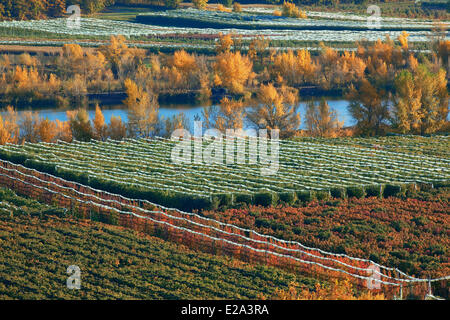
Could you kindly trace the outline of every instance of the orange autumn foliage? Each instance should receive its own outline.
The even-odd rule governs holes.
[[[216,50],[217,54],[220,54],[225,53],[231,51],[231,49],[234,43],[232,35],[230,34],[223,35],[222,33],[219,33],[219,38],[217,43]]]
[[[57,133],[56,128],[57,127],[55,122],[53,122],[48,119],[41,119],[38,123],[36,127],[36,131],[38,138],[39,136],[40,141],[48,143],[53,142],[55,137]]]
[[[9,143],[17,143],[19,140],[19,136],[20,130],[18,124],[17,118],[17,114],[13,107],[9,106],[8,105],[6,113],[2,117],[0,114],[0,144],[3,145]]]
[[[107,136],[107,127],[105,123],[105,119],[103,114],[98,104],[96,105],[95,116],[93,121],[94,129],[94,137],[97,139],[101,140],[105,140]]]
[[[286,81],[288,85],[294,85],[306,82],[311,80],[313,75],[317,68],[317,65],[313,62],[309,51],[305,50],[298,50],[295,55],[292,50],[288,50],[290,51],[280,53],[275,56],[272,69],[273,69],[272,73],[276,76],[277,75],[282,77]]]
[[[261,85],[259,89],[256,105],[247,114],[249,120],[256,126],[261,129],[268,129],[266,130],[276,129],[280,129],[280,137],[284,138],[292,136],[297,132],[300,125],[300,115],[298,112],[298,90],[284,86],[278,89],[271,84],[266,85]]]
[[[244,108],[244,104],[242,100],[235,100],[224,97],[220,102],[220,106],[210,108],[206,106],[203,110],[203,116],[205,120],[205,126],[208,128],[214,128],[224,133],[225,133],[227,129],[242,129],[244,126],[244,121],[245,115]]]
[[[346,279],[341,281],[337,280],[332,281],[328,287],[317,282],[313,291],[303,286],[300,291],[297,290],[294,283],[291,283],[287,291],[277,289],[273,298],[279,300],[385,300],[385,297],[383,293],[374,293],[367,290],[363,290],[359,292],[354,287],[350,281]]]
[[[245,85],[248,81],[253,75],[252,69],[253,65],[248,56],[243,55],[239,52],[234,53],[230,52],[225,52],[217,56],[215,65],[216,75],[215,82],[217,86],[219,83],[223,86],[228,89],[233,93],[243,93]]]
[[[282,15],[286,17],[297,18],[306,19],[307,17],[306,13],[298,8],[294,3],[288,1],[284,1],[283,3],[282,10]]]
[[[56,139],[58,139],[67,142],[71,142],[73,138],[71,129],[69,121],[61,121],[57,119],[56,121],[55,119],[56,127]]]

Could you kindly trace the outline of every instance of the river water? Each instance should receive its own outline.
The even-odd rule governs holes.
[[[168,118],[183,112],[189,120],[192,128],[193,127],[194,117],[197,115],[201,116],[203,108],[201,105],[173,104],[167,105],[160,105],[159,113],[160,117]],[[337,111],[339,121],[343,122],[345,126],[350,126],[355,124],[354,120],[347,111],[348,101],[344,100],[328,100],[331,109],[333,109]],[[120,116],[123,122],[127,122],[127,108],[123,105],[117,105],[119,106],[106,107],[102,108],[106,123],[109,123],[112,116]],[[47,118],[52,121],[56,120],[65,121],[67,120],[66,109],[39,109],[35,111],[38,112],[39,116],[43,118]],[[301,102],[300,104],[299,111],[301,115],[302,123],[301,128],[305,128],[304,121],[305,120],[306,106],[307,102]],[[91,121],[95,115],[95,109],[91,107],[88,111]],[[19,116],[27,110],[18,111]]]

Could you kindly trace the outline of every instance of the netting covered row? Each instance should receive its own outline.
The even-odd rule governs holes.
[[[368,260],[351,257],[344,254],[335,254],[313,248],[309,248],[297,242],[283,240],[259,234],[251,230],[241,228],[203,217],[199,215],[162,207],[146,201],[135,199],[130,199],[76,183],[5,161],[0,161],[0,184],[22,194],[43,202],[66,208],[80,218],[128,227],[141,232],[186,245],[191,248],[214,254],[230,255],[244,261],[266,264],[291,270],[330,277],[345,277],[350,278],[359,285],[374,283],[374,287],[389,291],[414,284],[420,284],[420,290],[425,290],[427,279],[419,279],[409,276],[397,269],[385,267]]]

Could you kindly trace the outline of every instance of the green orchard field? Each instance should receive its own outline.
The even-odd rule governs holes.
[[[287,289],[291,282],[313,288],[317,280],[277,269],[260,265],[251,265],[231,258],[215,256],[193,251],[184,246],[174,244],[130,230],[94,222],[73,219],[64,209],[52,207],[15,195],[11,190],[1,188],[0,193],[0,266],[1,272],[0,299],[256,299],[260,297],[271,297],[276,289]],[[66,281],[69,276],[66,272],[69,265],[78,265],[81,270],[81,291],[66,288]]]
[[[450,138],[446,136],[437,136],[418,139],[411,136],[381,140],[367,139],[322,139],[280,140],[275,174],[263,175],[261,169],[270,169],[277,154],[268,155],[269,166],[261,163],[260,151],[258,161],[250,164],[250,139],[244,140],[245,154],[239,148],[239,142],[235,141],[229,150],[223,142],[223,154],[221,158],[214,158],[211,163],[205,162],[205,154],[211,142],[204,139],[202,144],[203,162],[195,162],[195,143],[191,141],[191,157],[182,162],[177,154],[173,159],[173,151],[179,143],[162,138],[150,139],[130,139],[120,142],[111,140],[104,142],[98,141],[66,143],[26,143],[22,145],[8,145],[0,147],[0,158],[99,189],[137,199],[148,200],[167,207],[181,209],[186,211],[223,208],[245,204],[267,206],[281,204],[290,205],[315,199],[356,197],[361,198],[370,196],[385,197],[404,194],[407,189],[416,189],[421,186],[446,187],[450,180],[450,161],[448,157]],[[239,153],[244,156],[244,163],[238,162]],[[229,165],[226,161],[229,156],[235,164]],[[272,147],[270,142],[266,147],[270,151]],[[429,146],[422,149],[423,144]],[[259,143],[258,151],[262,150]]]

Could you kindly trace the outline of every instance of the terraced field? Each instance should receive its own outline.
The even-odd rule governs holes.
[[[448,135],[437,136],[429,137],[413,135],[402,135],[400,136],[383,136],[370,138],[364,137],[357,137],[333,139],[320,139],[316,138],[312,139],[306,137],[299,140],[300,141],[349,146],[359,148],[378,148],[382,150],[403,153],[408,153],[418,155],[428,155],[446,159],[450,159],[450,140]]]
[[[178,243],[210,254],[229,255],[250,263],[269,265],[292,272],[321,277],[348,277],[358,285],[364,285],[368,279],[374,279],[368,273],[371,266],[378,268],[377,274],[385,292],[390,296],[403,286],[418,296],[425,293],[427,278],[410,276],[410,274],[434,274],[432,285],[441,290],[449,287],[441,284],[447,280],[446,251],[447,231],[438,226],[447,224],[448,205],[437,202],[429,206],[407,202],[402,210],[402,204],[392,204],[394,198],[389,198],[383,205],[381,199],[369,198],[367,203],[379,201],[381,206],[392,209],[387,212],[379,206],[369,212],[363,201],[355,216],[354,206],[358,206],[355,199],[345,207],[339,206],[340,200],[330,200],[329,205],[335,208],[331,211],[326,208],[314,209],[314,202],[320,193],[298,193],[300,204],[309,201],[312,210],[306,209],[304,214],[307,218],[301,219],[301,210],[287,207],[273,211],[259,211],[263,207],[251,208],[252,212],[232,211],[239,221],[230,220],[228,212],[205,212],[201,215],[168,208],[147,201],[143,195],[155,194],[151,191],[134,187],[127,189],[123,186],[116,189],[125,193],[140,192],[136,198],[129,198],[107,192],[101,179],[89,176],[93,169],[85,169],[88,175],[74,172],[65,167],[56,166],[38,155],[33,158],[27,157],[26,153],[3,149],[2,156],[19,163],[64,176],[67,180],[5,161],[0,164],[0,184],[34,199],[65,208],[79,218],[122,226]],[[332,243],[348,246],[352,257],[337,247],[330,247],[321,243],[314,243],[312,247],[307,245],[311,239],[302,237],[310,233],[309,227],[322,219],[324,230],[319,231],[317,238],[327,241],[333,236],[332,231],[344,236],[342,240],[334,239]],[[136,144],[151,145],[157,140],[129,140],[124,143],[128,148],[128,153],[136,152]],[[330,223],[326,218],[331,215],[334,221],[336,209],[343,214],[343,225]],[[412,238],[406,244],[405,240],[410,233],[420,235],[420,240]],[[84,184],[95,185],[102,190],[96,189],[74,182],[82,179]],[[187,203],[193,202],[187,193],[180,198]],[[401,194],[409,197],[417,191],[410,189]],[[421,187],[433,190],[433,184],[420,183]],[[384,245],[373,252],[374,245],[385,241]],[[79,155],[81,150],[71,149],[71,155]],[[414,257],[408,254],[408,248],[415,248]],[[369,247],[358,245],[358,241],[368,242]],[[448,191],[443,189],[444,199],[448,202]],[[261,196],[256,194],[251,198],[261,202]],[[112,178],[109,187],[117,187]],[[350,186],[346,191],[358,192]],[[103,151],[112,141],[103,144]],[[122,160],[123,155],[116,152],[116,156]],[[359,238],[362,230],[364,235],[364,241]],[[93,146],[89,142],[78,146]],[[376,261],[383,261],[388,265],[381,265]],[[288,217],[293,211],[296,218]],[[53,145],[53,151],[57,152],[57,145]],[[172,198],[173,204],[181,203]],[[411,214],[411,205],[416,214]],[[365,217],[371,220],[362,223]],[[432,211],[424,216],[425,210]],[[353,216],[359,222],[352,222]],[[383,252],[382,256],[377,255],[378,251]],[[287,226],[283,221],[291,221]],[[157,154],[152,150],[148,154]],[[369,258],[366,252],[372,252]],[[39,150],[44,150],[43,144]],[[405,228],[412,223],[411,228]],[[423,210],[417,211],[422,206]]]
[[[0,188],[0,299],[220,299],[255,299],[262,296],[271,297],[275,289],[286,289],[291,281],[313,288],[317,280],[271,267],[259,265],[251,265],[231,258],[214,256],[190,250],[184,246],[174,244],[127,229],[111,226],[96,222],[74,220],[66,210],[48,206],[38,202],[20,197],[9,190]],[[78,265],[81,270],[82,290],[71,290],[66,287],[67,274],[66,270],[69,265]]]
[[[191,8],[185,9],[139,13],[134,13],[135,19],[131,19],[107,15],[93,18],[83,17],[81,21],[81,28],[76,29],[68,27],[66,19],[54,19],[34,21],[0,21],[0,44],[10,44],[12,40],[16,44],[24,44],[25,39],[17,39],[35,37],[35,45],[50,45],[54,39],[67,38],[65,42],[78,40],[81,45],[98,45],[100,40],[106,40],[109,36],[121,34],[130,38],[134,45],[149,48],[175,48],[184,46],[193,50],[212,50],[215,42],[210,39],[216,39],[219,33],[225,34],[232,33],[243,36],[245,42],[257,36],[263,35],[285,49],[291,47],[307,47],[314,43],[316,48],[319,42],[342,45],[351,43],[355,48],[355,42],[364,39],[371,41],[382,39],[389,35],[391,39],[396,39],[404,29],[410,34],[409,43],[425,43],[429,41],[434,22],[421,20],[393,18],[383,18],[380,28],[374,29],[366,25],[367,16],[310,12],[309,19],[297,19],[274,16],[271,11],[257,7],[253,9],[248,9],[241,13],[233,13],[214,11],[204,11]],[[193,35],[197,37],[196,44],[186,40]],[[440,21],[445,24],[450,25],[449,21]],[[83,40],[90,39],[92,43],[87,43]]]
[[[284,239],[283,235],[279,238],[259,233],[253,230],[244,228],[218,220],[208,218],[200,215],[162,207],[141,199],[131,199],[68,181],[18,165],[2,161],[0,168],[0,184],[9,187],[23,195],[65,208],[78,218],[123,226],[197,249],[207,253],[232,256],[247,262],[274,266],[292,272],[305,274],[325,279],[347,277],[357,286],[366,286],[368,281],[376,281],[382,285],[381,289],[390,297],[402,287],[408,288],[409,292],[419,296],[424,294],[428,279],[413,277],[397,268],[387,267],[369,259],[354,257],[341,253],[334,253],[307,246],[299,242]],[[433,286],[438,286],[449,277],[445,276],[431,279]],[[277,220],[263,223],[274,224],[278,226]]]
[[[359,197],[401,194],[406,188],[418,188],[422,183],[438,187],[448,185],[450,178],[450,160],[445,156],[419,155],[408,152],[395,152],[386,150],[375,145],[357,147],[340,144],[325,143],[321,140],[296,141],[280,141],[278,165],[267,153],[267,165],[262,165],[261,152],[258,159],[248,157],[250,140],[242,141],[247,143],[246,154],[238,154],[236,150],[224,148],[223,158],[217,158],[213,163],[195,162],[193,157],[187,162],[173,161],[171,153],[177,142],[160,139],[98,142],[99,141],[49,144],[44,143],[0,146],[1,158],[101,189],[135,198],[145,199],[169,207],[186,210],[215,208],[240,203],[267,205],[282,203],[292,204],[297,200],[305,201],[314,193],[319,193],[322,198],[330,194],[336,197],[354,196]],[[270,166],[276,165],[277,171],[270,175],[261,174]],[[448,145],[449,137],[428,138],[431,144],[437,139]],[[243,155],[245,161],[239,164],[237,159]],[[227,159],[232,159],[234,164],[228,165]],[[204,151],[208,143],[204,140],[203,145]],[[196,148],[192,140],[192,151]]]
[[[204,216],[287,240],[298,241],[308,246],[362,258],[369,258],[384,265],[394,266],[407,273],[423,277],[431,276],[436,277],[450,274],[450,237],[450,188],[443,188],[417,192],[408,192],[407,197],[382,199],[376,198],[315,201],[300,207],[282,207],[264,208],[256,206],[220,211],[204,211]]]
[[[136,16],[136,21],[150,24],[163,25],[170,25],[188,27],[197,27],[247,29],[271,30],[318,30],[322,29],[327,30],[358,30],[367,31],[367,17],[352,15],[342,15],[338,16],[330,14],[326,15],[321,15],[318,20],[319,14],[310,13],[311,18],[305,19],[290,18],[281,16],[274,16],[272,11],[258,9],[252,10],[248,10],[242,13],[199,10],[191,8],[187,9],[142,13]],[[404,30],[413,31],[415,30],[430,31],[433,26],[431,21],[414,20],[412,19],[388,18],[383,20],[378,31],[400,31]]]

